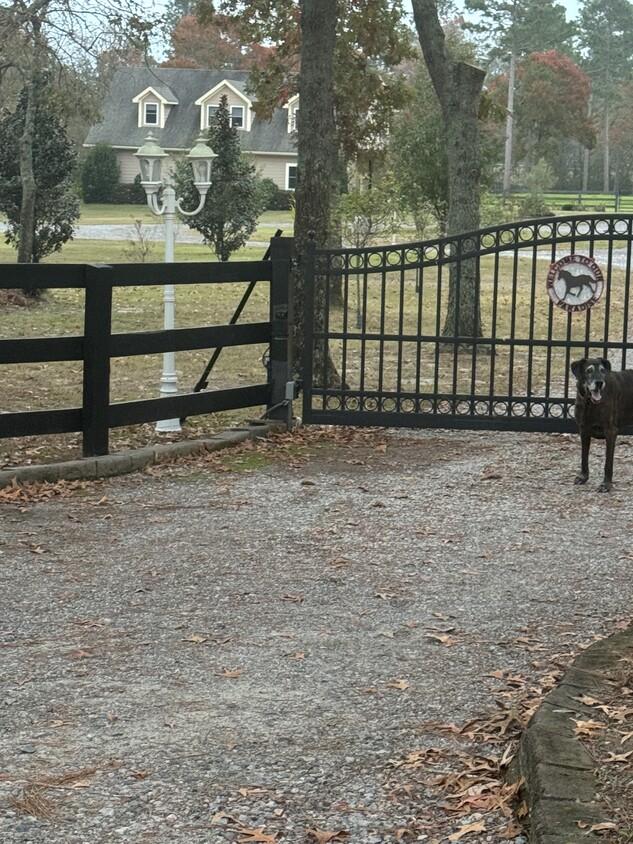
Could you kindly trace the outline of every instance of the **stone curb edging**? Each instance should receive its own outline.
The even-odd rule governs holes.
[[[50,464],[16,467],[0,471],[0,490],[13,484],[55,482],[62,480],[91,480],[125,474],[140,470],[150,465],[157,464],[178,456],[185,456],[208,451],[214,451],[226,448],[249,439],[266,436],[275,431],[284,430],[286,426],[282,423],[270,421],[250,421],[247,427],[228,429],[208,438],[159,444],[148,447],[128,450],[98,457],[90,457]]]
[[[576,658],[556,688],[548,694],[532,717],[520,740],[518,756],[513,767],[512,777],[522,776],[525,781],[523,792],[528,808],[530,844],[587,844],[586,830],[578,826],[579,822],[590,826],[607,820],[596,802],[595,760],[587,753],[574,735],[572,717],[591,718],[592,710],[575,699],[597,690],[605,681],[604,671],[615,667],[618,661],[633,649],[633,627],[594,643]]]

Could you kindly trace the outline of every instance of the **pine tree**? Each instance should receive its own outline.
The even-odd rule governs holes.
[[[256,227],[258,218],[262,210],[262,193],[259,189],[260,180],[253,165],[242,152],[237,129],[231,125],[230,113],[226,96],[222,96],[216,112],[213,125],[209,130],[208,143],[216,154],[211,175],[212,183],[203,209],[193,217],[181,217],[188,226],[202,234],[205,244],[211,246],[219,260],[227,261],[231,254],[244,245]],[[195,207],[199,199],[188,163],[184,161],[177,166],[175,177],[177,195],[182,197],[185,207]]]

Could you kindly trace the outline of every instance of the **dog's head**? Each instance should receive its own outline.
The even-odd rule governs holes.
[[[612,369],[609,361],[603,358],[584,358],[571,363],[571,370],[577,381],[577,387],[580,394],[584,396],[588,396],[593,403],[599,403],[602,399],[602,392],[604,388],[606,380],[606,373]]]

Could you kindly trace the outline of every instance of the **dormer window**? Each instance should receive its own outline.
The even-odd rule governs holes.
[[[148,87],[133,98],[132,102],[138,106],[138,127],[150,127],[163,128],[172,107],[178,105],[178,101],[174,94],[167,86],[163,85],[160,89],[152,87]]]
[[[230,108],[229,121],[231,126],[237,128],[244,128],[244,108],[241,106],[233,106]],[[207,113],[208,127],[212,126],[216,114],[218,110],[218,106],[214,105],[209,105],[207,109]]]
[[[158,125],[159,119],[159,104],[156,102],[145,102],[144,107],[144,124],[154,126]]]
[[[226,97],[229,116],[230,126],[250,132],[252,120],[252,104],[250,99],[238,88],[228,80],[223,81],[197,99],[194,104],[200,107],[200,128],[204,131],[213,125],[215,115],[222,97]]]

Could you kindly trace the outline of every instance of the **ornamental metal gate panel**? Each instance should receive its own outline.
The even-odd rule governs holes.
[[[573,431],[574,384],[569,364],[577,358],[598,355],[610,358],[614,370],[633,364],[633,328],[630,317],[630,281],[632,258],[633,214],[541,218],[424,242],[355,249],[323,250],[310,242],[306,256],[305,347],[302,417],[306,423],[547,431]]]

